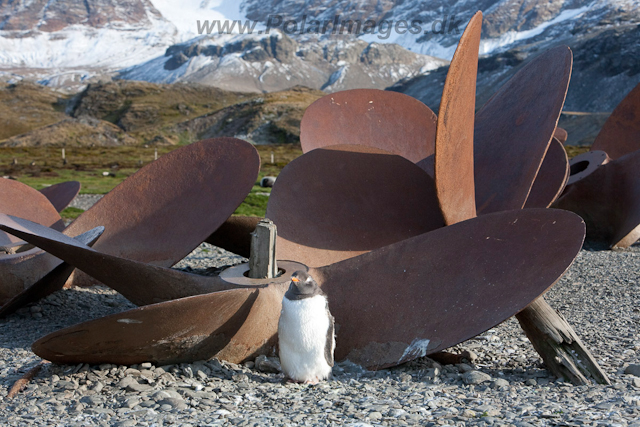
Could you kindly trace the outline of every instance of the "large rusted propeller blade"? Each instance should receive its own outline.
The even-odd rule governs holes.
[[[58,265],[60,261],[38,249],[30,249],[24,246],[24,242],[17,238],[0,231],[0,304],[4,304],[10,299],[21,293],[28,287],[35,283]],[[58,212],[44,195],[29,186],[13,180],[0,178],[0,212],[24,217],[35,222],[61,230],[64,228],[64,224]]]
[[[546,51],[529,62],[498,90],[476,115],[474,145],[476,196],[477,213],[482,214],[504,210],[519,209],[524,206],[555,130],[564,102],[570,77],[572,64],[572,55],[569,47],[562,46]]]
[[[68,206],[78,194],[81,188],[80,182],[76,181],[68,181],[49,186],[42,189],[39,191],[44,194],[59,213]]]
[[[225,270],[225,280],[231,285],[245,288],[200,295],[147,306],[66,328],[44,337],[33,344],[33,351],[40,356],[57,363],[106,363],[131,364],[151,361],[161,365],[207,359],[215,357],[237,363],[260,354],[273,354],[277,340],[277,327],[283,295],[288,287],[291,275],[294,271],[307,268],[301,264],[284,262],[278,264],[286,271],[276,279],[253,280],[246,278],[243,273],[245,266],[240,266]]]
[[[566,185],[569,175],[569,163],[566,151],[560,141],[554,137],[548,149],[524,207],[527,208],[544,208],[548,207],[560,196]]]
[[[19,216],[46,226],[60,230],[64,229],[64,224],[58,212],[47,198],[41,193],[27,185],[11,179],[0,179],[0,213]],[[11,237],[0,231],[0,245],[7,248],[20,243],[15,237]]]
[[[99,252],[63,234],[29,221],[18,218],[0,214],[0,229],[17,236],[74,266],[116,290],[136,305],[143,305],[221,290],[228,289],[225,282],[220,281],[218,277],[206,277],[125,259]]]
[[[91,208],[81,215],[65,230],[65,234],[79,234],[98,225],[103,225],[106,231],[101,239],[95,244],[95,249],[105,254],[166,267],[175,264],[209,236],[229,217],[249,192],[256,180],[260,161],[256,150],[250,143],[233,138],[216,138],[191,144],[173,151],[141,169],[116,187]]]
[[[639,150],[597,167],[594,171],[568,186],[565,192],[553,206],[572,211],[583,217],[587,225],[587,235],[589,239],[605,241],[613,248],[627,248],[640,238],[640,150]],[[590,169],[589,165],[583,165],[575,170]],[[598,156],[596,151],[596,161],[601,161],[603,156]]]
[[[638,84],[618,105],[610,116],[597,136],[592,147],[593,150],[598,150],[605,151],[611,159],[616,159],[640,149],[640,84]]]
[[[255,229],[258,223],[262,218],[258,217],[236,216],[231,216],[210,236],[206,240],[206,242],[247,258],[250,256],[251,238],[251,234]]]
[[[433,181],[426,173],[407,159],[375,148],[351,145],[320,148],[309,152],[289,163],[281,172],[271,192],[266,215],[278,226],[277,259],[292,259],[310,266],[322,266],[372,250],[444,226],[443,220],[437,204]]]
[[[426,105],[412,97],[400,93],[373,89],[355,89],[330,94],[312,103],[306,110],[301,123],[300,137],[302,148],[305,153],[317,148],[335,145],[347,144],[362,145],[382,149],[403,156],[415,163],[432,154],[434,150],[436,123],[436,116]]]
[[[482,12],[477,12],[472,18],[463,33],[450,65],[444,87],[438,116],[434,163],[434,175],[438,200],[447,226],[476,216],[474,174],[474,140],[473,136],[474,125],[476,82],[479,46],[482,24]]]
[[[555,283],[571,264],[581,248],[584,236],[584,222],[576,215],[558,210],[544,209],[529,209],[494,213],[442,228],[332,265],[310,270],[328,296],[331,310],[336,320],[337,335],[336,360],[348,359],[371,369],[395,365],[439,351],[473,337],[518,313]]]
[[[75,268],[75,267],[63,262],[56,267],[41,279],[11,299],[5,304],[0,307],[0,318],[11,314],[20,308],[30,303],[37,301],[58,290],[62,289],[65,283]],[[104,227],[98,227],[74,238],[79,242],[85,245],[92,246],[102,234],[104,231]]]

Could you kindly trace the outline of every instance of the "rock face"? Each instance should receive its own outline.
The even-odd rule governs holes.
[[[152,25],[150,14],[156,19],[162,19],[161,15],[153,6],[149,0],[93,0],[89,2],[84,0],[49,1],[43,0],[24,2],[4,2],[0,5],[1,27],[2,31],[13,31],[20,32],[27,31],[56,32],[73,25],[81,25],[96,28],[101,28],[119,26],[130,26],[147,27]]]
[[[122,71],[118,77],[123,79],[142,80],[159,83],[192,82],[219,87],[228,90],[256,92],[267,92],[281,90],[300,85],[331,92],[354,88],[384,88],[403,78],[411,77],[446,64],[447,61],[411,52],[395,44],[370,43],[351,37],[336,39],[320,39],[309,37],[294,39],[279,31],[274,31],[269,34],[206,36],[168,48],[164,56]]]

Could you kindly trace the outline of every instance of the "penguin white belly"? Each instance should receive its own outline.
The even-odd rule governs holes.
[[[325,297],[318,295],[314,297],[296,300],[283,299],[283,305],[278,327],[279,341],[279,353],[281,365],[285,374],[295,381],[307,381],[322,380],[328,378],[332,370],[325,357],[325,349],[330,322],[327,311],[327,303]]]

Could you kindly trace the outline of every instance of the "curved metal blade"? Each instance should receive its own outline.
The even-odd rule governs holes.
[[[58,230],[64,229],[64,224],[58,212],[47,198],[41,193],[27,185],[11,179],[0,179],[0,213],[18,216]],[[19,240],[0,231],[0,246],[7,248],[23,244]]]
[[[562,144],[564,144],[568,138],[568,134],[566,130],[562,128],[558,127],[557,126],[555,130],[553,136]]]
[[[37,301],[58,290],[62,289],[66,281],[73,271],[75,267],[63,262],[56,267],[45,276],[19,294],[12,298],[5,304],[0,307],[0,318],[7,316],[13,313],[18,309],[30,303]],[[92,246],[102,234],[104,231],[104,227],[97,227],[74,238],[76,240],[85,245]]]
[[[601,150],[606,152],[611,159],[616,159],[640,149],[640,82],[617,106],[603,126],[596,138],[592,146],[592,150]]]
[[[258,223],[262,218],[258,217],[236,216],[231,216],[211,235],[204,241],[249,259],[251,244],[251,234],[255,229]]]
[[[95,249],[105,254],[166,267],[173,265],[189,253],[217,229],[233,212],[249,192],[256,180],[260,162],[257,152],[251,144],[234,138],[215,138],[188,145],[173,151],[144,167],[116,187],[91,208],[81,215],[65,230],[65,234],[79,234],[98,225],[104,225],[106,230],[102,238],[95,244]]]
[[[207,277],[156,266],[101,253],[63,234],[26,220],[0,214],[0,229],[15,235],[67,262],[114,289],[135,304],[144,305],[220,290],[229,289],[228,284],[217,277]]]
[[[40,356],[57,363],[105,363],[130,364],[150,361],[161,365],[210,359],[214,357],[236,363],[255,357],[259,354],[274,354],[277,342],[277,328],[282,299],[289,285],[291,273],[306,268],[298,263],[279,263],[285,271],[278,278],[258,280],[247,279],[243,274],[247,267],[242,265],[224,271],[226,281],[231,285],[247,286],[245,288],[205,294],[147,306],[73,326],[51,334],[35,342],[32,350]]]
[[[443,216],[447,225],[453,224],[476,216],[474,174],[474,125],[476,82],[479,46],[482,24],[482,14],[479,10],[472,18],[463,33],[450,65],[444,87],[438,116],[434,165],[434,173],[437,195]]]
[[[572,211],[583,217],[587,225],[587,235],[589,239],[606,241],[612,248],[627,248],[640,238],[640,150],[632,153],[598,167],[589,175],[568,186],[565,192],[553,206]]]
[[[278,226],[277,259],[295,260],[310,266],[326,265],[347,258],[444,226],[438,206],[432,179],[417,166],[406,159],[375,148],[349,145],[320,148],[309,152],[289,163],[281,172],[272,190],[268,203],[266,216]]]
[[[585,231],[583,220],[570,212],[548,209],[527,209],[490,214],[436,230],[332,265],[309,270],[328,296],[330,309],[336,320],[337,335],[336,360],[347,359],[373,369],[395,365],[436,352],[471,338],[509,318],[527,306],[556,282],[571,264],[581,248]]]
[[[549,50],[538,56],[528,63],[498,90],[476,115],[474,144],[476,195],[476,203],[478,214],[482,214],[511,209],[519,209],[524,206],[553,135],[564,103],[570,77],[572,64],[572,55],[569,47],[561,46]]]
[[[39,191],[48,199],[58,212],[60,212],[69,206],[69,205],[78,194],[81,188],[80,182],[76,181],[68,181],[49,186],[42,189]]]
[[[225,348],[247,320],[261,291],[253,289],[240,289],[190,297],[130,310],[63,329],[41,338],[32,345],[33,352],[44,359],[63,364],[88,363],[92,364],[111,363],[126,365],[151,361],[160,365],[209,359]]]
[[[311,104],[305,112],[300,127],[300,137],[302,148],[305,153],[317,148],[335,145],[350,144],[367,146],[382,149],[404,157],[415,163],[434,153],[436,125],[436,116],[425,104],[410,96],[395,92],[372,89],[354,89],[329,94]]]
[[[527,208],[544,208],[548,207],[562,194],[569,177],[569,163],[566,151],[560,141],[554,137],[545,156],[541,166],[524,207]]]

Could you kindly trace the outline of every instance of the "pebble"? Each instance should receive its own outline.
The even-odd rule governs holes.
[[[466,426],[535,427],[558,426],[583,427],[640,427],[640,378],[636,370],[640,363],[640,281],[639,276],[640,246],[623,251],[582,251],[565,276],[546,295],[547,301],[571,323],[612,381],[612,385],[572,386],[556,379],[549,373],[513,318],[477,337],[447,350],[472,355],[464,364],[443,366],[426,357],[400,366],[373,372],[347,361],[335,364],[333,378],[317,385],[287,384],[275,357],[261,357],[240,365],[214,360],[158,367],[148,362],[133,366],[101,365],[45,365],[37,376],[12,400],[3,399],[14,382],[41,360],[30,351],[31,343],[45,334],[69,325],[133,308],[131,303],[104,286],[59,291],[0,322],[0,426],[96,426],[113,427],[146,426],[293,426],[298,425],[367,426]],[[244,261],[240,258],[204,243],[176,267],[206,274],[211,269]]]

